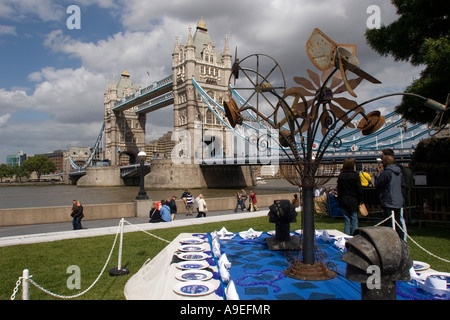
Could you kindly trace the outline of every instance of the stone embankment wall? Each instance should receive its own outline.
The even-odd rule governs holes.
[[[22,208],[16,209],[0,209],[0,226],[7,226],[54,223],[61,222],[71,222],[70,211],[71,213],[71,206],[59,206],[55,207]],[[148,217],[149,212],[152,204],[152,200],[141,200],[127,203],[84,205],[84,220],[119,219],[133,217]],[[225,211],[230,210],[230,213],[236,206],[236,199],[233,197],[225,198],[213,198],[205,199],[207,203],[208,211]],[[258,201],[257,205],[261,208],[270,206],[276,199],[287,199],[291,200],[293,195],[290,193],[286,194],[260,195],[256,197]],[[177,202],[178,213],[184,214],[185,210],[183,202],[180,198]]]

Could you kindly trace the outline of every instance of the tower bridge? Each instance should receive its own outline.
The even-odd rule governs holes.
[[[145,129],[148,113],[164,108],[173,106],[174,122],[174,132],[171,138],[176,144],[172,154],[172,159],[154,160],[146,164],[145,187],[152,187],[190,188],[201,187],[231,187],[252,185],[253,181],[250,165],[266,165],[275,159],[281,163],[288,161],[289,156],[275,143],[275,137],[271,137],[268,129],[249,122],[235,128],[231,127],[225,117],[223,102],[229,99],[229,81],[232,71],[232,61],[227,38],[223,49],[219,50],[212,42],[205,24],[201,20],[194,31],[189,27],[186,44],[179,43],[177,36],[172,54],[172,74],[146,87],[135,86],[128,71],[124,70],[118,82],[107,86],[104,95],[104,122],[91,155],[83,166],[72,165],[76,170],[68,175],[80,185],[113,185],[137,182],[137,153],[145,149]],[[398,149],[404,142],[417,139],[427,133],[427,129],[417,126],[409,131],[410,138],[406,136],[403,120],[393,113],[388,115],[385,127],[381,132],[395,132],[389,135],[366,137],[358,137],[358,129],[341,136],[341,147],[327,153],[325,158],[341,163],[345,157],[351,156],[364,161],[374,162],[379,155],[380,149],[387,147]],[[256,156],[246,153],[251,147],[255,137],[258,152],[260,152],[258,142],[264,134],[267,138],[265,151]],[[408,160],[414,150],[406,148],[398,154],[401,159]],[[101,153],[102,164],[108,163],[107,167],[92,165],[96,154]],[[237,140],[245,145],[241,148],[236,146]]]

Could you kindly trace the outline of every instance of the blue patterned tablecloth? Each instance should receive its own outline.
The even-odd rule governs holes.
[[[283,272],[288,266],[288,259],[290,255],[299,253],[287,251],[270,251],[265,240],[270,235],[263,233],[260,237],[253,239],[243,239],[237,234],[230,240],[220,240],[221,252],[226,254],[232,266],[229,270],[230,276],[234,282],[240,300],[324,300],[361,300],[360,283],[350,281],[345,277],[346,263],[340,260],[344,254],[330,243],[325,243],[319,236],[316,240],[317,247],[328,255],[329,260],[335,264],[337,275],[334,279],[323,281],[303,281],[287,277]],[[418,287],[409,282],[397,282],[397,300],[423,300],[433,299]]]

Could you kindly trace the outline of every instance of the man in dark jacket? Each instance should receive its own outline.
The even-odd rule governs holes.
[[[393,211],[395,219],[400,225],[402,229],[406,231],[406,226],[404,221],[402,209],[405,190],[405,181],[400,168],[395,162],[393,155],[384,155],[382,162],[384,168],[375,179],[375,186],[379,192],[380,202],[385,217],[391,216]],[[406,234],[401,229],[396,226],[395,228],[400,238],[401,239],[406,241]]]
[[[361,182],[358,174],[355,170],[355,158],[346,158],[344,161],[342,171],[338,177],[337,184],[338,202],[344,217],[344,232],[349,235],[353,235],[354,231],[358,226],[358,212],[359,206],[363,201],[363,194]]]

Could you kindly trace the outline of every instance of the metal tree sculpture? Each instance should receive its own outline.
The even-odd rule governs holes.
[[[380,82],[359,68],[359,63],[356,57],[356,46],[337,44],[318,29],[314,29],[306,44],[306,51],[311,61],[322,73],[322,77],[307,69],[311,81],[302,77],[295,77],[294,81],[301,86],[286,89],[283,72],[277,62],[267,55],[253,54],[241,60],[235,59],[230,80],[230,89],[242,73],[246,84],[233,88],[239,91],[250,91],[248,98],[239,107],[233,98],[224,103],[226,116],[232,127],[242,124],[245,119],[243,111],[251,111],[256,114],[259,121],[269,124],[279,131],[279,144],[289,159],[288,163],[280,164],[280,171],[288,181],[302,189],[302,207],[303,223],[301,252],[302,257],[291,265],[285,272],[288,276],[305,280],[324,280],[333,278],[336,274],[320,261],[315,261],[315,255],[319,256],[315,250],[314,203],[314,187],[330,178],[336,173],[336,165],[322,161],[325,152],[330,145],[337,147],[341,144],[338,134],[346,127],[353,126],[352,121],[358,116],[362,117],[357,126],[363,135],[369,135],[380,129],[386,119],[377,110],[366,114],[363,105],[388,96],[406,94],[402,93],[390,94],[370,100],[360,104],[344,97],[335,97],[335,95],[346,92],[355,97],[354,90],[364,78],[374,84]],[[425,98],[416,96],[426,100],[426,104],[433,104],[436,109],[445,110],[445,106]],[[348,72],[356,74],[357,78],[348,80]],[[263,69],[263,62],[268,62],[269,68]],[[318,167],[325,168],[325,173],[320,171]],[[248,66],[249,61],[254,63],[253,67]],[[251,105],[251,100],[256,102],[256,106]],[[282,76],[276,78],[276,73]]]

